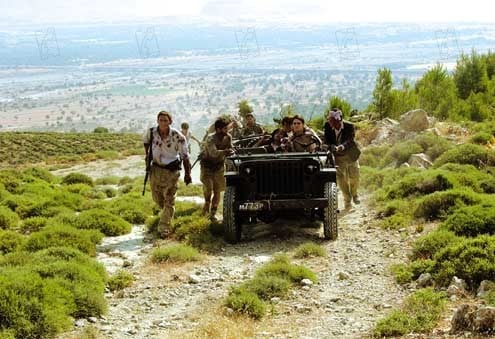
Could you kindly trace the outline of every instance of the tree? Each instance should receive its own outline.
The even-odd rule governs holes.
[[[452,110],[457,99],[456,94],[456,88],[455,83],[452,77],[445,68],[440,64],[438,64],[429,70],[416,82],[415,89],[418,96],[419,106],[430,114],[438,118],[443,120],[449,117],[449,114]]]
[[[93,133],[107,133],[110,131],[107,128],[103,127],[96,127],[93,131]]]
[[[337,108],[342,111],[344,117],[349,117],[352,110],[352,108],[351,104],[344,99],[341,98],[337,96],[332,96],[329,100],[329,101],[324,113],[325,117],[327,116],[329,111],[334,108]]]
[[[247,100],[241,100],[238,104],[239,114],[244,120],[246,116],[246,115],[253,112],[253,109],[249,104]]]
[[[484,59],[473,50],[470,56],[463,53],[457,61],[456,68],[454,75],[454,79],[457,89],[459,97],[464,100],[470,96],[471,92],[475,93],[486,92],[488,85],[487,67]]]
[[[378,112],[381,118],[390,116],[392,107],[392,98],[391,94],[392,84],[392,74],[390,69],[385,68],[381,69],[381,67],[378,71],[378,75],[376,81],[375,87],[373,91],[373,101],[372,105],[374,110]]]
[[[391,92],[391,107],[390,111],[389,116],[393,118],[398,118],[402,114],[413,109],[417,108],[418,102],[418,98],[415,92],[407,81],[406,79],[402,79],[401,88],[397,89],[393,89]]]

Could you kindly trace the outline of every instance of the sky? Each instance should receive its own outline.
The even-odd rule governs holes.
[[[248,21],[286,23],[314,23],[363,22],[467,22],[494,23],[495,19],[488,0],[418,0],[403,2],[396,0],[376,0],[370,1],[358,0],[203,0],[0,0],[0,21],[4,23],[48,23],[69,22],[78,23],[102,21],[113,22],[132,20],[142,20],[146,18],[175,17],[185,20],[198,19],[216,22],[243,22]]]

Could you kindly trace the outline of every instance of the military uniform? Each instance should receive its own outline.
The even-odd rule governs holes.
[[[241,137],[246,137],[254,135],[262,135],[264,132],[262,127],[258,124],[254,124],[253,126],[248,126],[246,125],[241,131]]]
[[[292,134],[289,138],[289,152],[313,152],[316,150],[317,146],[321,145],[321,141],[319,137],[309,129],[305,127],[304,133],[298,135]]]
[[[180,163],[181,159],[188,159],[189,157],[187,141],[184,135],[176,129],[169,127],[169,132],[168,136],[162,139],[156,126],[143,135],[143,140],[144,144],[150,144],[150,131],[152,134],[152,164],[150,178],[151,191],[153,200],[162,210],[157,230],[161,237],[167,236],[170,231],[171,221],[174,215],[175,209],[175,198],[178,185],[178,180],[180,176]]]
[[[342,146],[343,150],[335,152],[335,161],[337,168],[337,183],[343,195],[346,208],[351,207],[351,199],[353,199],[355,203],[359,203],[357,191],[359,183],[359,164],[358,159],[360,152],[354,139],[355,135],[354,125],[347,122],[342,122],[342,126],[340,130],[334,130],[327,121],[324,126],[325,134],[325,142],[329,145]]]
[[[233,148],[232,143],[232,138],[230,134],[227,134],[220,138],[217,133],[209,134],[202,146],[201,151],[201,158],[200,163],[201,167],[200,174],[200,179],[203,185],[203,191],[206,197],[214,192],[218,193],[224,191],[226,184],[224,176],[225,166],[225,156],[224,152],[218,152],[220,151]],[[210,206],[205,205],[204,212],[205,214],[209,213],[214,216],[217,206],[212,206],[211,212],[208,211]]]

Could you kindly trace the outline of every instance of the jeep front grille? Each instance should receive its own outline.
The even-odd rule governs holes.
[[[268,162],[256,163],[255,170],[257,193],[261,195],[270,195],[271,193],[279,195],[287,195],[299,194],[304,191],[303,183],[304,179],[303,166],[303,161],[272,161]]]

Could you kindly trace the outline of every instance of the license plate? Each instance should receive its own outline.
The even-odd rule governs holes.
[[[260,202],[250,202],[246,203],[243,203],[239,205],[239,211],[259,211],[264,209],[264,204]]]

